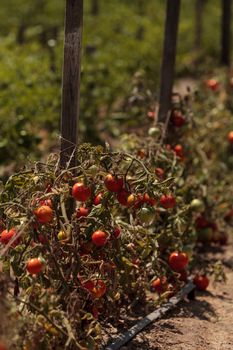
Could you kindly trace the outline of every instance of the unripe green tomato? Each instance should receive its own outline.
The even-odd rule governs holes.
[[[152,223],[155,217],[155,210],[152,208],[150,208],[142,207],[139,212],[138,215],[139,218],[142,223],[148,224]]]
[[[57,236],[57,237],[59,241],[64,240],[68,237],[67,236],[65,232],[64,231],[60,231]]]
[[[95,165],[93,165],[87,169],[87,171],[88,175],[93,176],[97,175],[99,171],[98,167]]]
[[[205,207],[205,206],[202,200],[198,199],[193,199],[190,204],[191,211],[192,210],[197,212],[201,212],[204,211]]]
[[[160,129],[157,127],[151,127],[148,131],[148,135],[152,137],[155,137],[159,135],[160,133]]]

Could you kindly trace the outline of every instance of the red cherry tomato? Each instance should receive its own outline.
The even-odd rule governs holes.
[[[145,203],[150,204],[148,205],[154,206],[156,204],[156,200],[154,198],[150,197],[148,193],[145,193],[143,196],[142,202]]]
[[[123,188],[123,184],[124,182],[122,177],[118,178],[112,175],[113,174],[108,174],[105,178],[104,183],[107,189],[111,192],[119,193],[118,192]]]
[[[43,243],[43,245],[47,243],[48,241],[46,237],[47,236],[42,235],[44,234],[39,234],[38,236],[38,240],[42,245]]]
[[[91,191],[89,187],[87,187],[84,183],[80,182],[75,184],[74,185],[72,189],[72,195],[76,200],[81,202],[85,202],[89,199],[91,195]]]
[[[219,83],[216,79],[210,79],[208,80],[207,80],[206,84],[208,88],[212,90],[212,91],[216,91],[219,87],[220,84]]]
[[[116,238],[120,237],[121,233],[121,231],[117,226],[114,230],[114,237]]]
[[[174,147],[174,151],[177,157],[182,158],[184,157],[184,153],[183,146],[179,144]]]
[[[93,203],[95,206],[100,204],[102,201],[103,197],[103,193],[99,193],[99,195],[98,193],[94,199]]]
[[[128,203],[128,198],[131,194],[127,190],[123,189],[121,191],[117,193],[117,199],[120,204],[124,206],[129,206]]]
[[[103,280],[99,279],[99,280],[92,281],[92,280],[86,282],[82,284],[84,288],[88,290],[95,298],[101,298],[106,292],[106,285]]]
[[[158,167],[158,168],[155,169],[155,172],[157,176],[161,179],[165,178],[164,177],[164,176],[165,173],[163,169]]]
[[[84,207],[81,207],[77,209],[76,213],[76,217],[79,218],[87,217],[89,213],[89,209]]]
[[[185,123],[186,122],[185,118],[181,112],[182,111],[174,110],[171,115],[171,116],[170,120],[173,125],[178,128],[182,127]]]
[[[187,254],[183,252],[174,252],[170,254],[169,259],[168,261],[170,266],[172,270],[180,272],[179,271],[183,271],[188,264],[189,260]]]
[[[35,209],[34,213],[39,223],[44,224],[51,222],[53,218],[53,211],[50,206],[45,205],[43,205],[36,209]]]
[[[160,204],[166,209],[172,208],[176,205],[176,201],[173,195],[162,195],[160,199]]]
[[[202,215],[198,216],[195,222],[195,225],[196,229],[201,229],[208,228],[210,225],[209,221]]]
[[[99,231],[95,231],[92,235],[92,242],[98,247],[102,247],[106,245],[107,241],[107,234],[105,232],[98,230]]]
[[[204,275],[200,275],[198,274],[194,277],[193,282],[196,285],[197,289],[201,290],[202,291],[206,290],[209,284],[209,278]]]
[[[148,111],[147,114],[148,118],[152,120],[154,120],[156,116],[156,112],[154,111]]]
[[[158,278],[154,280],[151,284],[151,287],[150,288],[152,292],[158,292],[156,293],[161,294],[165,292],[167,288],[168,284],[167,282],[167,278],[164,276],[160,277],[162,278]]]
[[[11,228],[13,229],[8,230],[10,231],[6,230],[2,231],[1,235],[0,236],[0,241],[3,245],[7,245],[14,236],[16,236],[17,232],[15,228]],[[18,245],[19,243],[19,239],[18,239],[11,245],[14,247]]]
[[[41,272],[42,268],[43,268],[43,264],[39,258],[34,258],[30,259],[27,263],[27,267],[26,265],[27,271],[31,274],[39,274],[37,273]]]

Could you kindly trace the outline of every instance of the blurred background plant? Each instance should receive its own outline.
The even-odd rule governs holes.
[[[60,93],[63,53],[64,1],[51,1],[10,0],[2,2],[0,10],[0,123],[1,127],[0,156],[0,163],[22,162],[28,154],[30,147],[30,158],[37,158],[48,150],[52,144],[56,144],[59,131],[60,104],[61,98]],[[125,96],[129,96],[135,88],[135,72],[143,75],[146,79],[148,87],[153,93],[154,99],[158,90],[158,83],[165,8],[164,0],[142,2],[138,0],[134,2],[110,0],[87,0],[85,5],[81,103],[80,131],[83,140],[95,143],[103,142],[107,135],[119,137],[118,127],[124,121],[137,120],[138,112],[137,107],[131,112],[126,108],[127,100]],[[200,74],[204,69],[210,71],[218,63],[220,35],[220,2],[216,0],[212,1],[205,1],[202,44],[204,49],[198,51],[199,61],[195,48],[195,5],[193,0],[186,0],[182,5],[177,63],[177,75]]]

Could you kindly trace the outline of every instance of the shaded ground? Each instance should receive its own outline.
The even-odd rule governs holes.
[[[233,320],[233,244],[231,243],[221,252],[215,253],[214,256],[210,253],[210,258],[217,259],[222,257],[226,270],[227,280],[227,284],[219,284],[214,288],[212,284],[206,293],[197,293],[197,297],[195,301],[184,301],[173,311],[168,314],[166,318],[156,322],[146,329],[129,343],[120,350],[137,350],[141,349],[150,350],[215,350],[233,350],[233,334],[232,330]]]

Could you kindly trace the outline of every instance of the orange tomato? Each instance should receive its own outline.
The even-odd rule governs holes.
[[[34,258],[30,259],[27,263],[26,268],[29,273],[33,275],[34,274],[38,274],[43,268],[43,264],[39,258]]]
[[[34,213],[39,223],[44,224],[48,223],[52,221],[54,215],[53,211],[50,206],[45,205],[43,205],[35,209]]]

